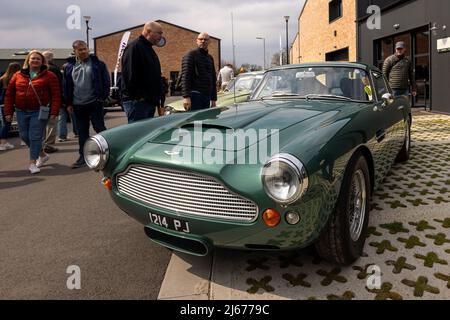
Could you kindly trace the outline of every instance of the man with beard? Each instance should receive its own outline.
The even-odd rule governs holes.
[[[405,42],[397,42],[395,46],[396,52],[385,60],[383,67],[383,73],[387,80],[388,79],[390,85],[394,92],[394,96],[399,96],[404,95],[409,96],[410,92],[410,88],[412,87],[412,95],[416,96],[417,92],[412,63],[409,60],[406,56]]]

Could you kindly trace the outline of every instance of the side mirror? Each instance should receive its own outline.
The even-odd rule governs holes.
[[[394,98],[391,93],[386,93],[382,96],[383,106],[384,107],[391,105],[394,101]]]
[[[166,106],[164,109],[164,114],[165,116],[176,113],[176,111],[173,107],[169,106]]]

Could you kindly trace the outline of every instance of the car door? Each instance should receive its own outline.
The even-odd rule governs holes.
[[[377,111],[381,116],[379,118],[381,127],[379,132],[380,136],[384,135],[385,145],[384,155],[390,166],[394,161],[403,144],[405,128],[404,116],[403,112],[405,107],[405,102],[404,98],[397,98],[393,97],[391,90],[388,85],[386,80],[382,73],[377,71],[372,71],[372,76],[375,88],[377,103],[376,101]],[[386,103],[382,96],[386,94],[390,94],[393,98],[390,102]]]

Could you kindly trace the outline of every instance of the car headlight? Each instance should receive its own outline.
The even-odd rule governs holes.
[[[288,205],[297,202],[305,193],[308,187],[308,176],[305,167],[302,162],[295,157],[289,154],[278,154],[271,158],[271,159],[264,167],[262,173],[262,181],[267,195],[275,201],[283,205]]]
[[[94,170],[102,170],[106,165],[109,158],[109,149],[108,144],[106,140],[103,136],[99,135],[95,135],[87,140],[84,146],[84,158],[88,167]]]
[[[166,106],[164,109],[164,115],[169,115],[177,112],[175,110],[174,108],[170,106]]]

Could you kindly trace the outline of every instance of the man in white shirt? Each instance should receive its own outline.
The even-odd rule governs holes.
[[[230,80],[234,78],[234,72],[231,64],[227,63],[219,72],[218,78],[217,80],[219,85],[221,89],[221,91],[224,91],[230,81]]]

